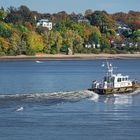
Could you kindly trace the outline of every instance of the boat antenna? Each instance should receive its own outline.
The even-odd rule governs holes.
[[[111,63],[109,63],[106,59],[107,70],[107,74],[108,76],[112,76],[113,74],[113,67]]]

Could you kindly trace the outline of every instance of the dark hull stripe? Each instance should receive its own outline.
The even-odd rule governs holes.
[[[89,89],[90,91],[94,91],[96,93],[104,95],[105,94],[121,94],[133,92],[139,88],[139,86],[137,85],[132,85],[134,86],[124,87],[118,88],[114,88],[100,89],[101,88],[93,89]]]

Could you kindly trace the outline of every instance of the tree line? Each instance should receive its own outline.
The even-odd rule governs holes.
[[[121,13],[123,12],[113,14],[109,14],[105,11],[93,11],[89,9],[85,11],[85,15],[73,13],[69,14],[64,11],[57,13],[53,14],[47,13],[43,14],[36,11],[32,11],[26,6],[20,6],[19,8],[9,7],[6,11],[2,6],[0,9],[0,55],[19,55],[23,54],[28,55],[34,55],[37,53],[45,53],[49,54],[64,53],[68,53],[69,48],[73,53],[128,53],[140,52],[140,12],[130,11],[127,13]],[[53,24],[53,29],[49,30],[43,27],[36,27],[36,24],[39,19],[49,19]],[[118,22],[122,23],[128,26],[133,32],[129,33],[125,30],[119,35],[117,34],[118,30],[116,23]],[[89,21],[89,24],[81,22],[78,22],[78,20],[73,20],[80,15]],[[114,46],[115,43],[122,44],[126,41],[132,43],[131,47],[127,46],[128,45],[117,47]]]

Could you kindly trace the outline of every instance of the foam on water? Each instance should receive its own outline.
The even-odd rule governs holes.
[[[74,102],[81,101],[81,100],[89,98],[89,100],[91,100],[95,102],[99,102],[115,104],[131,104],[132,102],[132,96],[137,94],[140,93],[140,90],[138,90],[130,94],[119,94],[103,95],[99,95],[91,91],[85,90],[81,90],[83,91],[75,91],[63,92],[45,93],[40,93],[24,94],[6,95],[0,95],[0,105],[15,104],[15,105],[20,104],[36,104],[36,103],[40,104],[51,105],[59,103],[72,102]]]
[[[98,100],[100,95],[93,92],[93,96],[89,99],[96,102],[98,102]]]
[[[16,112],[20,112],[24,110],[24,107],[22,106],[18,108],[17,107]]]
[[[23,94],[7,95],[0,95],[0,104],[7,104],[12,102],[13,103],[46,103],[44,104],[48,105],[64,102],[74,102],[79,101],[83,99],[89,98],[93,96],[93,92],[86,90],[82,90],[84,91],[79,91],[63,92],[46,93],[41,93],[27,94]]]
[[[44,63],[41,61],[36,61],[36,63]]]
[[[136,90],[135,92],[126,94],[117,94],[103,95],[99,95],[95,93],[93,93],[93,96],[89,99],[95,102],[101,102],[106,103],[119,105],[132,104],[132,100],[134,95],[136,95],[140,93],[140,89]]]

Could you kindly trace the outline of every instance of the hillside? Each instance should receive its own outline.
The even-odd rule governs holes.
[[[38,53],[53,54],[64,54],[87,53],[85,54],[91,53],[95,54],[104,53],[116,54],[123,53],[140,53],[140,12],[130,11],[127,13],[119,13],[109,14],[105,11],[93,11],[89,9],[85,11],[85,14],[77,14],[73,13],[68,15],[65,11],[53,14],[47,13],[43,14],[36,11],[31,11],[28,7],[24,6],[20,6],[19,8],[10,7],[5,11],[1,6],[0,13],[0,56],[9,55],[34,55]],[[48,28],[47,26],[42,26],[44,25],[38,22],[44,19],[46,23],[52,24],[52,28]]]

